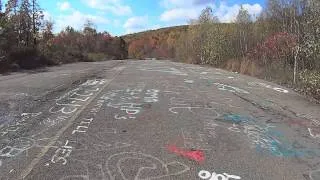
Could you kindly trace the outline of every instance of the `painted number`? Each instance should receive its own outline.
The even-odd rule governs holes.
[[[69,142],[67,139],[65,145],[57,149],[51,160],[52,163],[57,163],[61,162],[64,165],[66,165],[68,161],[67,160],[67,159],[70,155],[72,151],[72,149],[73,147],[68,145],[69,143]]]

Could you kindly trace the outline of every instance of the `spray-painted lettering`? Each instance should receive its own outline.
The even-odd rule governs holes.
[[[232,175],[231,175],[227,173],[218,174],[214,172],[213,173],[209,173],[211,172],[205,170],[201,170],[198,174],[198,175],[201,179],[208,180],[222,180],[241,179],[241,177],[240,176]]]

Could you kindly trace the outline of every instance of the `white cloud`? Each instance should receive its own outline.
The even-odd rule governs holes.
[[[228,6],[222,3],[218,8],[214,10],[215,12],[215,14],[219,19],[222,22],[228,23],[233,22],[236,20],[236,16],[238,15],[241,5],[237,4],[231,5],[233,6]],[[257,4],[252,5],[248,4],[243,4],[243,8],[246,9],[251,16],[259,15],[262,11],[262,9],[261,5]]]
[[[166,9],[160,16],[160,20],[164,22],[171,23],[175,22],[176,23],[182,24],[184,23],[185,24],[188,20],[193,19],[198,17],[203,9],[207,6],[214,7],[213,1],[211,0],[162,0],[160,4]]]
[[[197,10],[199,9],[192,8],[194,9],[184,8],[174,8],[176,9],[171,9],[166,11],[160,15],[160,20],[166,22],[181,20],[183,20],[185,22],[190,19],[194,19],[194,18],[198,17],[201,11]]]
[[[244,4],[243,7],[244,9],[248,10],[249,14],[254,15],[259,15],[262,11],[263,9],[261,5],[259,4],[249,5],[251,4]]]
[[[215,14],[221,22],[229,23],[230,22],[235,21],[236,17],[239,12],[240,6],[237,4],[236,4],[232,6],[228,6],[224,4],[222,4],[215,10]]]
[[[116,15],[122,16],[124,15],[128,15],[132,14],[132,10],[130,6],[126,5],[123,4],[121,0],[81,0],[91,8],[95,9],[108,11]]]
[[[64,11],[70,10],[71,8],[71,6],[69,2],[67,1],[63,2],[58,2],[57,5],[59,9],[59,10]]]
[[[168,9],[177,8],[188,7],[201,6],[212,5],[213,3],[213,1],[211,0],[162,0],[159,4]]]
[[[108,24],[110,21],[107,19],[101,16],[97,16],[89,14],[85,14],[78,11],[73,11],[71,14],[67,15],[61,15],[57,17],[56,16],[55,27],[55,32],[58,32],[65,28],[65,27],[70,26],[76,29],[81,29],[86,21],[86,20],[90,20],[95,24]]]
[[[161,27],[158,25],[150,25],[149,21],[149,17],[147,16],[136,16],[128,19],[123,26],[125,29],[125,33],[127,34],[132,33],[139,32],[147,30],[157,29]]]
[[[160,15],[160,20],[167,23],[176,24],[186,24],[188,20],[197,18],[205,7],[208,6],[212,7],[214,15],[218,17],[221,22],[227,22],[227,23],[235,21],[237,15],[239,11],[241,6],[240,4],[236,4],[229,6],[222,1],[218,7],[216,7],[212,0],[162,0],[161,5],[167,9]],[[262,11],[262,6],[259,4],[243,4],[243,8],[247,10],[252,17],[259,15]]]

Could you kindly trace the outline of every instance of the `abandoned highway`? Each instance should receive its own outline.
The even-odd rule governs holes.
[[[147,180],[196,180],[200,179],[215,180],[320,180],[320,106],[291,90],[275,84],[244,75],[208,67],[164,61],[148,60],[140,61],[128,60],[70,64],[33,71],[26,71],[0,77],[0,180],[8,180]]]

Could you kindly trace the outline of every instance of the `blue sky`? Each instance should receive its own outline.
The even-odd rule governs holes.
[[[264,6],[264,0],[179,0],[96,0],[39,0],[40,5],[44,10],[46,19],[50,19],[54,21],[55,25],[54,31],[58,32],[68,25],[70,25],[77,29],[82,29],[84,22],[88,19],[93,21],[99,31],[107,31],[114,35],[119,35],[170,26],[187,24],[188,20],[197,17],[200,13],[207,5],[212,7],[216,16],[223,22],[232,22],[239,10],[241,4],[253,15],[258,15],[262,10]]]

